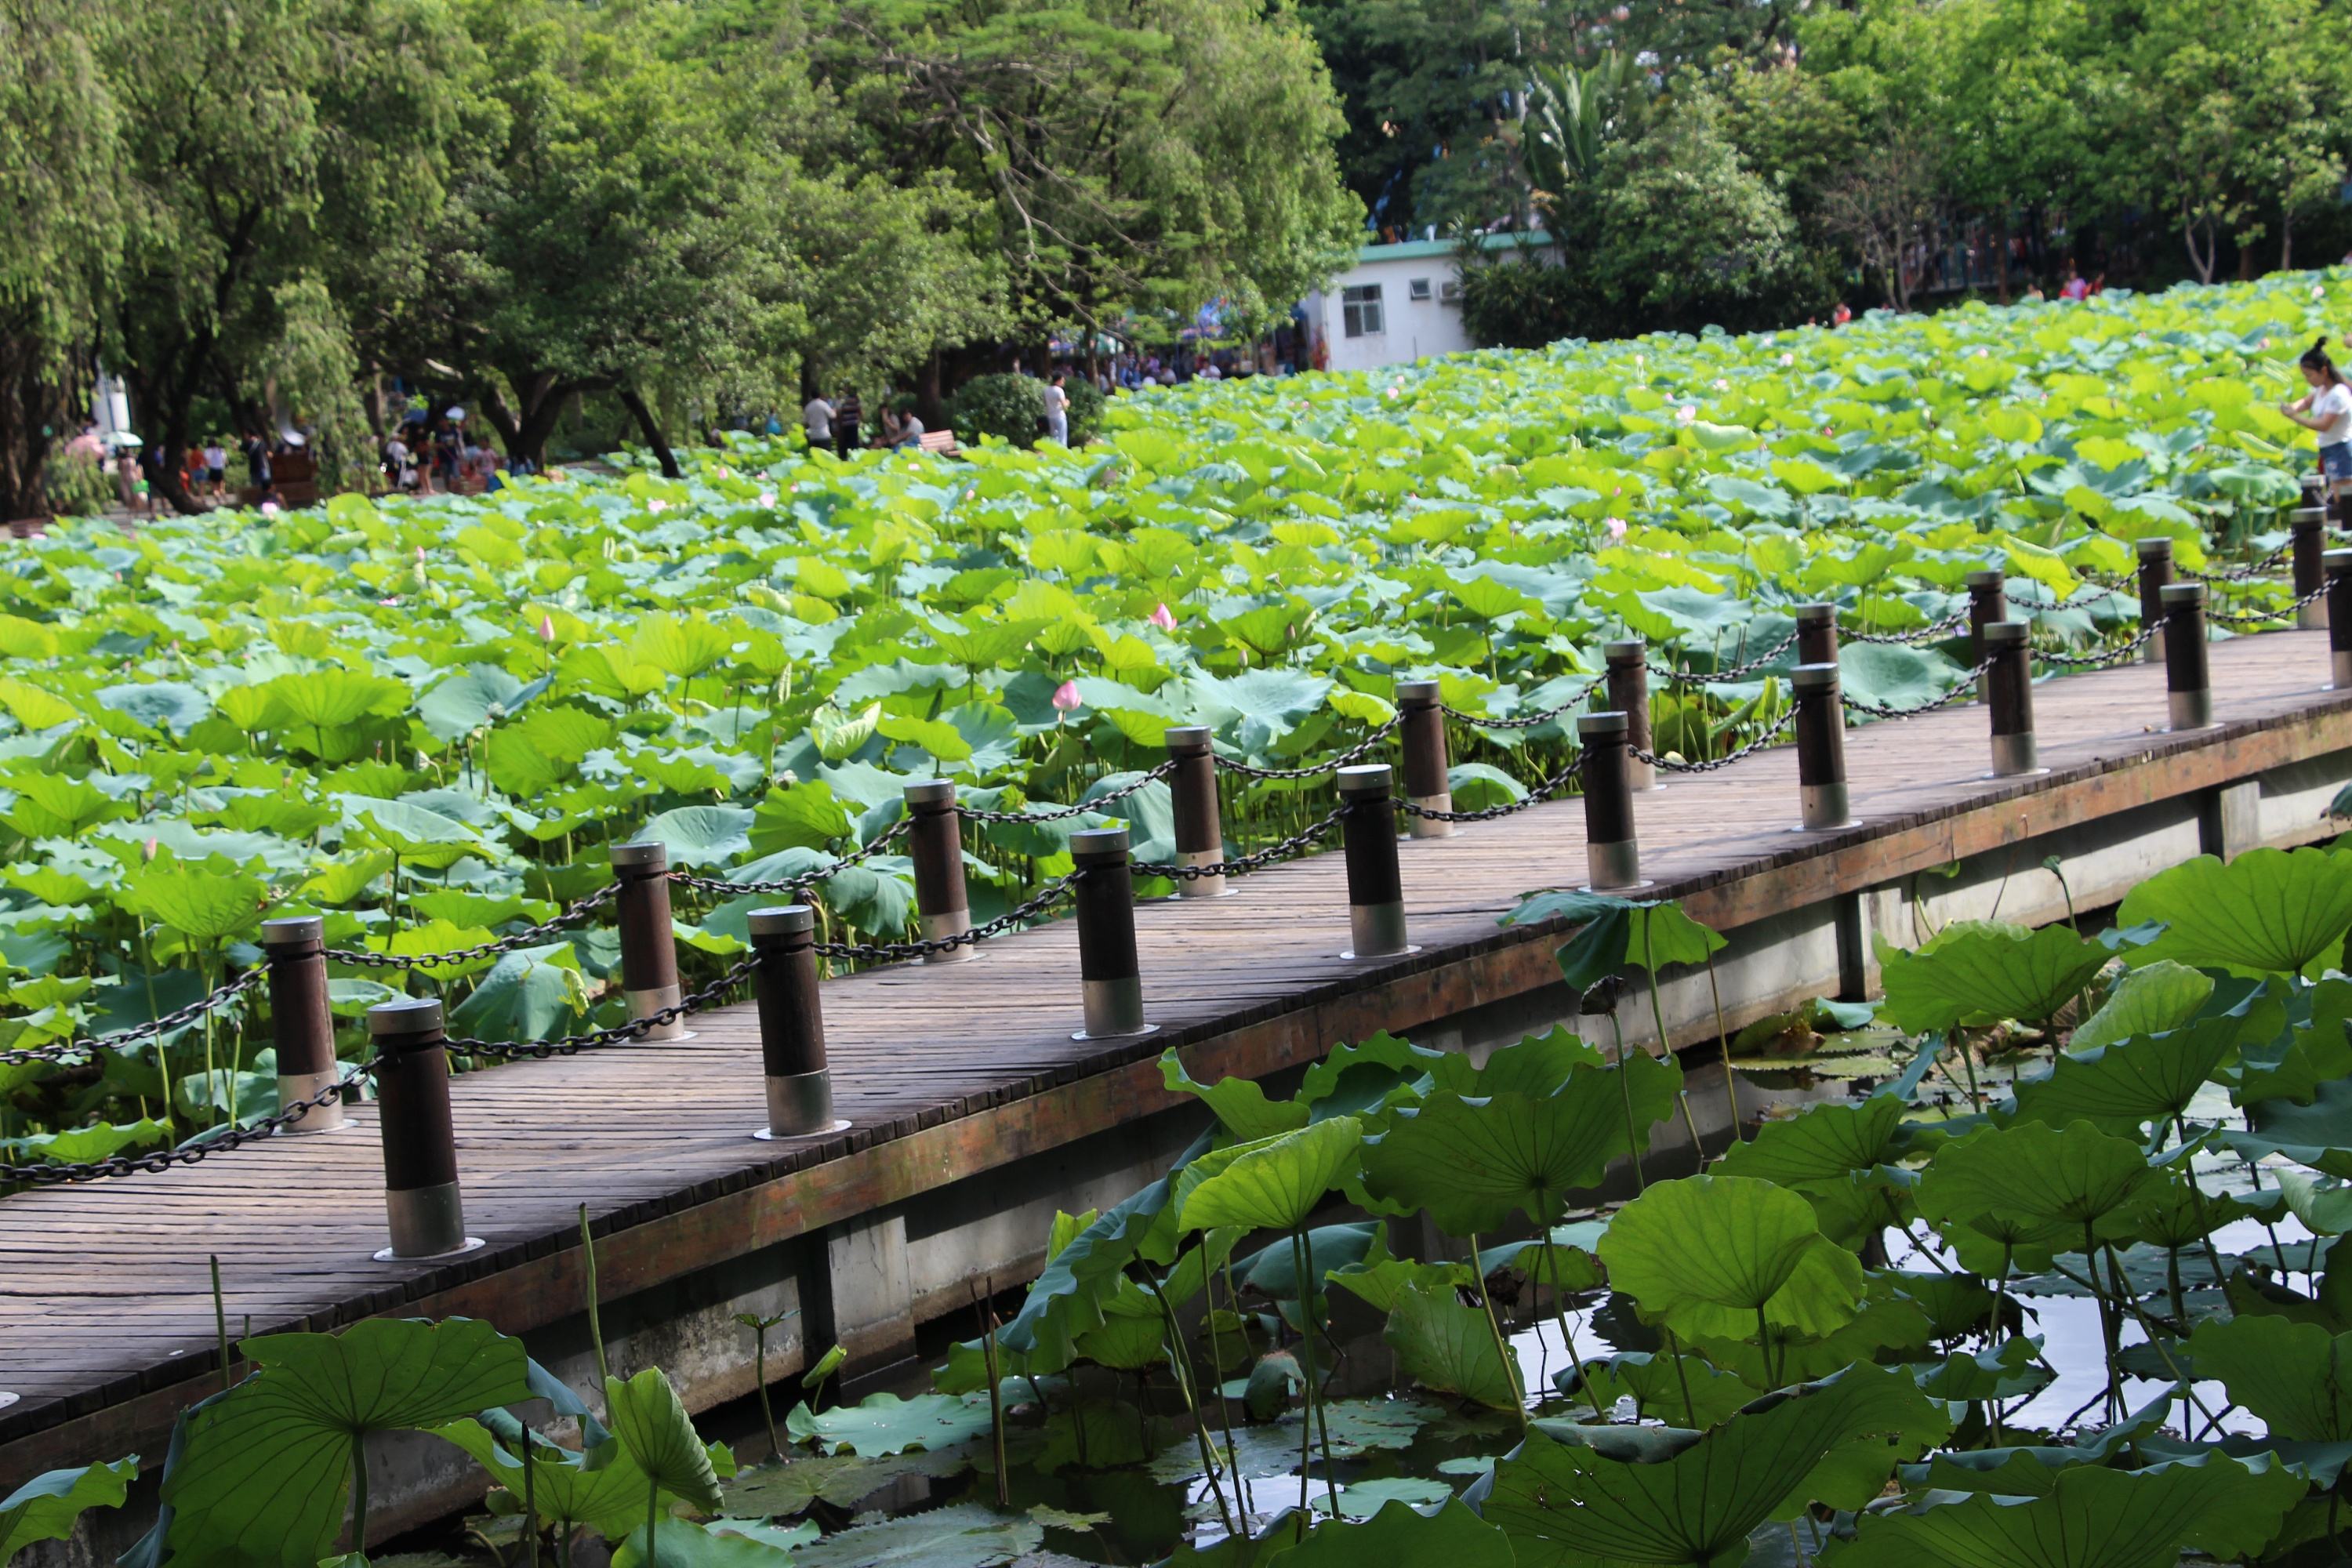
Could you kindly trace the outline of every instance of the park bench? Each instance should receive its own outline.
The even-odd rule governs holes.
[[[953,456],[960,450],[952,432],[949,430],[935,431],[926,431],[919,439],[919,447],[924,451],[944,456]]]

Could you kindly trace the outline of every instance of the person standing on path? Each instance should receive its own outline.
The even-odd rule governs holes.
[[[202,449],[205,470],[205,479],[212,497],[216,502],[226,499],[225,480],[227,454],[222,437],[215,433]]]
[[[850,386],[843,389],[834,405],[832,424],[836,455],[845,460],[862,446],[862,405],[856,387]]]
[[[813,395],[803,409],[803,417],[808,446],[813,448],[831,446],[834,440],[833,425],[835,410],[821,393]]]
[[[1066,372],[1055,371],[1044,391],[1045,416],[1048,437],[1066,447],[1069,446],[1068,412],[1070,401],[1066,388]]]
[[[2279,412],[2318,436],[2318,452],[2331,510],[2341,523],[2346,492],[2352,488],[2352,390],[2326,351],[2328,339],[2322,337],[2300,357],[2299,367],[2312,391],[2292,404],[2280,404]]]

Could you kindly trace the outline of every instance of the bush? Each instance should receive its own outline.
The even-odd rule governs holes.
[[[1108,399],[1092,382],[1074,374],[1064,385],[1070,400],[1068,414],[1070,443],[1073,447],[1085,446],[1099,433]]]
[[[1010,373],[980,375],[964,384],[954,395],[949,411],[950,425],[960,445],[975,446],[984,435],[1020,447],[1030,447],[1037,440],[1043,412],[1043,384],[1032,377]]]

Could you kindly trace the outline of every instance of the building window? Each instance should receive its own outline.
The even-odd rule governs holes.
[[[1409,300],[1415,302],[1428,302],[1432,298],[1432,282],[1430,279],[1412,279],[1409,282]]]
[[[1441,305],[1458,307],[1461,302],[1462,286],[1458,280],[1447,280],[1441,285],[1438,300]]]
[[[1384,332],[1381,284],[1346,287],[1342,291],[1343,322],[1344,335],[1349,338],[1381,335]]]

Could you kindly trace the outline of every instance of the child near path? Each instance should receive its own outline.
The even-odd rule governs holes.
[[[2346,492],[2352,488],[2352,390],[2326,351],[2328,339],[2322,337],[2300,357],[2299,367],[2312,391],[2292,404],[2281,404],[2278,410],[2292,421],[2317,433],[2319,457],[2330,509],[2341,517]]]

